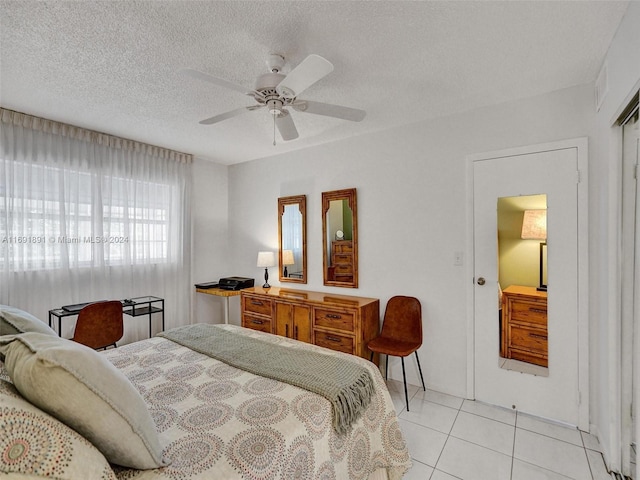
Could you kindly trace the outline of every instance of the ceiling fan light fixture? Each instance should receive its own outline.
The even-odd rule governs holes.
[[[283,113],[282,106],[283,108],[283,103],[281,100],[277,99],[271,99],[266,102],[267,108],[270,114],[277,116],[282,115]]]

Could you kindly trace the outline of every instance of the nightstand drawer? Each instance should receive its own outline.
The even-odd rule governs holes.
[[[243,302],[243,310],[247,312],[255,313],[270,316],[272,315],[272,307],[273,303],[271,299],[259,298],[249,296],[245,296],[242,298]]]
[[[342,312],[334,310],[314,309],[314,325],[317,326],[331,328],[350,332],[354,331],[354,313],[350,312]]]
[[[548,337],[546,332],[517,325],[512,324],[509,331],[511,348],[536,352],[546,355],[548,350]]]
[[[271,321],[270,319],[244,314],[242,324],[243,327],[261,331],[268,333],[272,333],[271,325]]]
[[[510,310],[511,320],[526,322],[543,326],[547,326],[547,308],[546,303],[529,302],[521,299],[511,300],[509,304]]]
[[[315,345],[351,354],[354,354],[354,338],[331,333],[315,331]]]

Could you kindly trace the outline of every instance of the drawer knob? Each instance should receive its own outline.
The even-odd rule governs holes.
[[[259,306],[263,306],[264,305],[262,301],[260,301],[252,300],[251,303],[253,305]]]
[[[535,308],[531,308],[529,309],[531,312],[538,313],[546,313],[546,311],[545,309]]]
[[[340,338],[328,335],[325,338],[330,341],[340,343],[341,341],[341,339]]]
[[[262,320],[252,320],[253,325],[254,324],[261,325],[264,323]]]
[[[333,314],[327,314],[326,317],[332,319],[340,319],[342,318],[341,315]]]

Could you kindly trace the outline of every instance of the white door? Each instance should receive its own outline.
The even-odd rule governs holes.
[[[579,344],[586,343],[584,335],[580,341],[579,320],[579,302],[586,306],[587,298],[579,298],[579,252],[584,251],[579,245],[579,208],[587,207],[579,204],[579,183],[578,148],[574,141],[573,146],[560,148],[524,149],[522,153],[508,155],[500,154],[472,160],[473,201],[474,335],[474,381],[475,399],[492,404],[579,426],[588,431],[588,416],[580,408],[580,368],[587,368],[588,361],[580,356]],[[497,208],[498,198],[546,194],[547,202],[547,246],[548,318],[548,376],[536,375],[501,368],[499,360]]]
[[[621,370],[622,379],[621,384],[621,438],[622,473],[640,479],[640,472],[633,472],[633,462],[634,454],[629,447],[637,442],[637,429],[635,413],[640,402],[640,385],[637,380],[640,376],[640,332],[637,326],[640,322],[640,195],[638,195],[638,166],[640,162],[640,123],[637,110],[623,126],[622,175],[622,256],[621,311],[622,315],[621,330],[621,349],[622,353]]]

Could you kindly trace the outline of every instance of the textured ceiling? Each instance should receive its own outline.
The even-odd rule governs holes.
[[[237,163],[492,104],[594,81],[612,37],[627,7],[627,2],[553,1],[549,2],[367,1],[227,1],[0,1],[0,104],[4,107],[189,153],[225,164]],[[273,146],[273,122],[267,111],[259,110],[210,126],[199,125],[199,120],[255,103],[251,97],[179,74],[180,69],[192,68],[253,88],[256,77],[267,71],[265,61],[270,53],[280,53],[287,59],[284,74],[313,52],[334,63],[334,71],[304,92],[301,98],[365,109],[368,115],[360,124],[293,111],[300,138]]]

